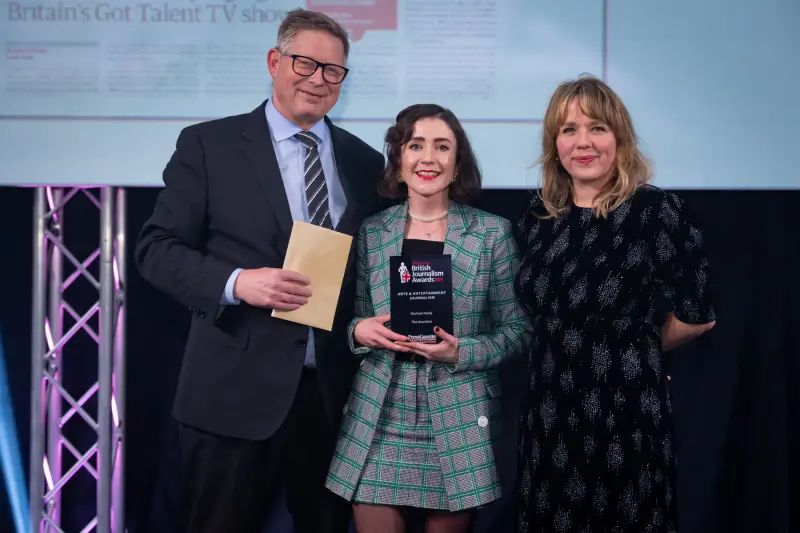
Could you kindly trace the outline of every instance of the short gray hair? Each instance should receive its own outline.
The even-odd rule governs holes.
[[[276,46],[279,51],[286,53],[294,37],[298,32],[306,30],[327,32],[340,40],[343,45],[345,58],[348,58],[350,45],[349,40],[349,35],[339,23],[327,15],[317,12],[299,8],[289,11],[284,19],[279,26]]]

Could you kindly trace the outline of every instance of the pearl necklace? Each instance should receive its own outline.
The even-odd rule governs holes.
[[[408,215],[414,220],[421,222],[432,222],[443,219],[448,215],[448,210],[436,215],[429,217],[421,217],[414,214],[409,210]]]

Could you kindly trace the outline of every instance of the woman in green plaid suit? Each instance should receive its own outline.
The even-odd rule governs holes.
[[[502,359],[525,350],[531,327],[514,298],[513,284],[520,257],[508,221],[464,204],[480,187],[480,172],[463,127],[450,111],[435,105],[415,105],[402,111],[386,135],[388,163],[381,189],[387,196],[406,200],[365,220],[357,240],[357,295],[355,315],[348,332],[352,352],[362,359],[344,415],[326,486],[335,493],[352,502],[358,533],[404,533],[407,508],[425,509],[426,532],[467,532],[473,510],[501,496],[492,443],[499,421],[496,403],[501,393],[495,372]],[[390,330],[390,256],[441,253],[451,256],[452,267],[454,332],[431,327],[441,342],[432,345],[413,341]]]

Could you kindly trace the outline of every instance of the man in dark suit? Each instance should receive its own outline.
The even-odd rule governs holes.
[[[188,533],[256,533],[280,484],[285,484],[288,507],[297,533],[347,532],[350,507],[323,488],[341,414],[356,367],[356,360],[348,353],[344,330],[354,307],[354,279],[351,253],[332,333],[270,317],[272,309],[291,310],[303,305],[314,288],[303,275],[282,269],[293,220],[302,220],[350,234],[356,233],[363,218],[379,209],[375,188],[384,166],[383,156],[359,139],[332,124],[326,116],[338,99],[349,49],[348,35],[337,22],[322,14],[297,9],[289,13],[279,28],[277,46],[268,52],[267,61],[273,81],[272,97],[251,113],[189,126],[180,133],[175,151],[164,172],[165,187],[141,233],[136,255],[142,277],[192,310],[193,314],[173,412],[180,424]]]

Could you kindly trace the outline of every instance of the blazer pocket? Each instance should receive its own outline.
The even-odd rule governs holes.
[[[231,334],[224,333],[229,347],[236,349],[243,350],[247,348],[249,340],[249,328],[245,327],[240,328]]]
[[[487,394],[490,398],[495,399],[502,397],[502,389],[499,383],[493,381],[487,380],[485,385]]]
[[[198,342],[207,347],[227,347],[239,350],[246,350],[249,340],[249,328],[244,321],[229,322],[221,325],[211,324],[193,320],[190,336],[195,336]]]

